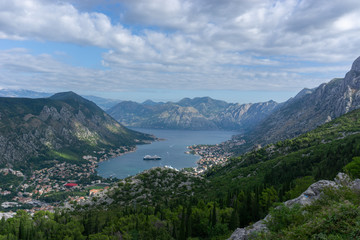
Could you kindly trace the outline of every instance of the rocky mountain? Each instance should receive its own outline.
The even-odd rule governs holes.
[[[254,126],[275,110],[278,105],[276,102],[272,101],[262,103],[248,104],[235,104],[213,99],[208,97],[204,97],[195,99],[185,98],[175,103],[171,102],[163,103],[155,103],[151,101],[147,101],[142,104],[130,101],[123,101],[107,111],[112,116],[121,123],[127,126],[150,128],[181,129],[202,130],[212,130],[216,129],[235,130],[239,131],[250,128]]]
[[[355,109],[360,108],[360,57],[354,61],[351,69],[344,78],[337,78],[327,83],[322,84],[318,87],[314,89],[304,89],[296,96],[290,99],[279,107],[266,118],[252,131],[248,132],[246,136],[239,136],[239,138],[244,138],[248,143],[238,151],[244,151],[255,144],[265,144],[294,137],[313,129],[342,115]]]
[[[26,162],[56,159],[71,160],[80,160],[82,155],[98,150],[114,148],[126,145],[133,145],[144,140],[150,140],[154,137],[129,130],[118,123],[95,104],[72,92],[57,93],[49,98],[27,99],[29,98],[0,98],[0,165],[22,165]]]

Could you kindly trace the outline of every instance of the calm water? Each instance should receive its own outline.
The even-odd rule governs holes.
[[[194,167],[199,159],[199,156],[184,153],[188,150],[186,147],[195,144],[216,144],[230,139],[232,135],[238,134],[237,132],[225,131],[196,131],[174,130],[142,129],[137,128],[135,130],[152,134],[159,138],[166,139],[163,141],[153,142],[152,144],[140,145],[138,146],[136,151],[100,163],[97,170],[99,175],[103,177],[108,177],[112,176],[121,179],[138,173],[144,170],[157,166],[171,166],[175,168],[180,169],[187,167]],[[163,159],[159,160],[148,160],[144,161],[143,158],[146,155],[158,155]]]

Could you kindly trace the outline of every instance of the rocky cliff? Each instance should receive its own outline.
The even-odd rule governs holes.
[[[31,159],[55,158],[59,157],[63,158],[76,159],[87,153],[104,148],[115,148],[124,145],[132,145],[143,140],[149,140],[153,137],[127,129],[118,123],[92,102],[81,97],[72,92],[56,94],[49,98],[34,99],[18,98],[0,98],[0,165],[22,165]]]
[[[141,104],[134,102],[128,101],[120,103],[107,111],[112,116],[121,123],[128,126],[151,128],[180,129],[203,130],[213,130],[218,129],[242,131],[253,127],[275,110],[278,104],[273,101],[251,104],[233,104],[222,101],[212,99],[207,96],[202,98],[185,98],[175,103],[170,102],[166,103],[151,104],[145,103]]]
[[[255,127],[253,131],[247,133],[247,136],[239,136],[239,138],[244,138],[248,144],[241,149],[240,152],[245,151],[255,144],[266,144],[294,137],[313,129],[342,115],[355,109],[360,108],[360,57],[354,61],[351,69],[344,78],[337,78],[314,89],[304,89],[295,97],[290,99],[275,110],[259,124]]]

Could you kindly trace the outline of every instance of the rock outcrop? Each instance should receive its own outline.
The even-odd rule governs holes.
[[[353,181],[349,178],[349,176],[343,173],[339,173],[333,181],[325,180],[321,180],[317,182],[312,184],[309,188],[298,197],[294,199],[289,200],[284,203],[285,205],[290,207],[295,204],[299,204],[303,206],[308,205],[320,198],[324,189],[329,187],[333,188],[337,188],[345,186],[350,188],[354,190],[360,190],[360,178]],[[264,219],[260,220],[249,227],[236,229],[229,239],[230,240],[248,240],[252,234],[255,234],[256,232],[267,231],[267,228],[265,222],[271,218],[271,215],[267,215]]]

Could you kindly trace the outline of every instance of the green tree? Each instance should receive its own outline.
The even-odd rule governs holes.
[[[349,163],[343,168],[345,172],[349,174],[351,177],[356,178],[360,178],[360,157],[354,157],[352,162]]]
[[[277,201],[278,197],[278,196],[277,192],[273,186],[269,187],[271,188],[265,188],[262,192],[260,198],[260,202],[259,200],[260,206],[262,206],[265,210],[269,209],[269,208],[273,203]]]

